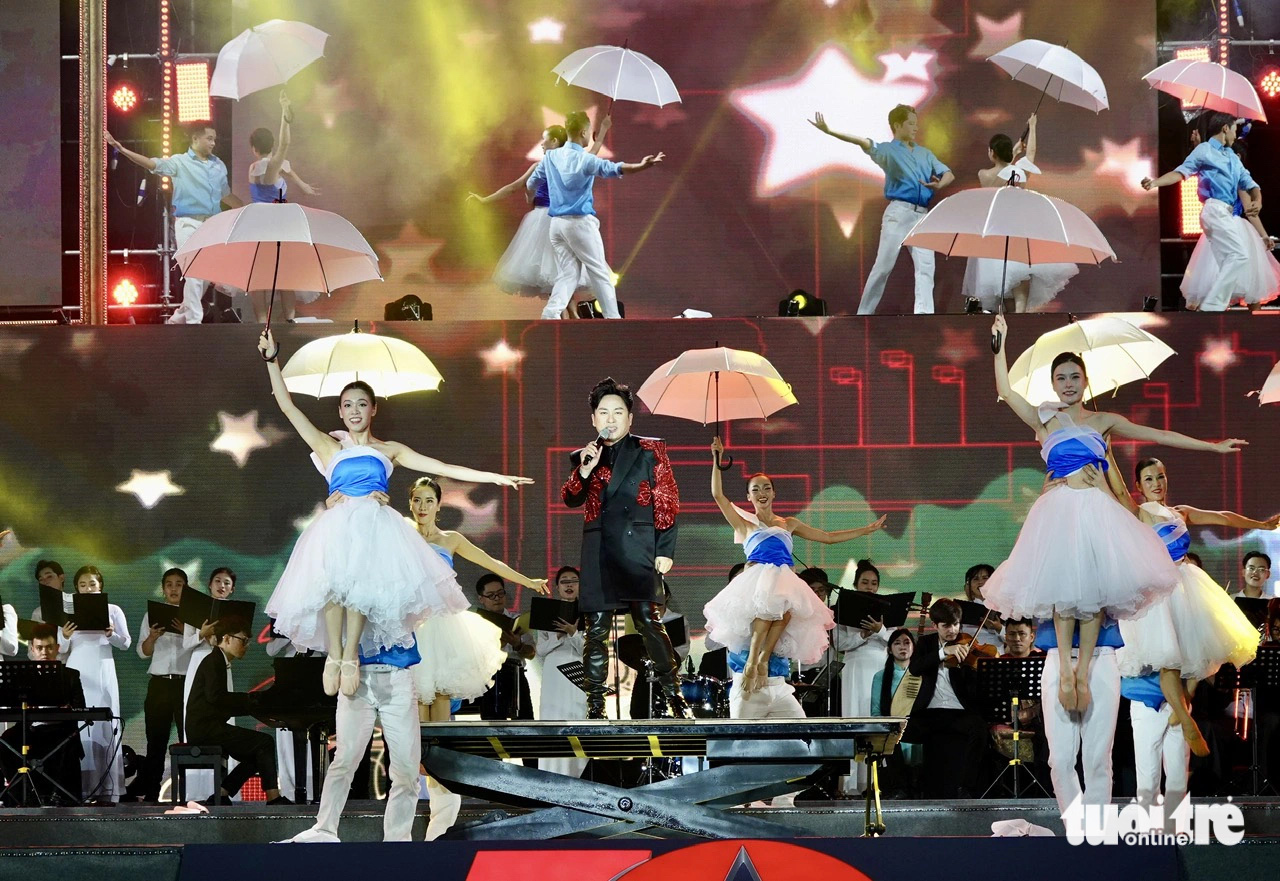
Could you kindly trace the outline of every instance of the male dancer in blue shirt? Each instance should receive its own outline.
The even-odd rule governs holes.
[[[664,153],[646,156],[640,163],[619,163],[601,159],[586,151],[590,122],[586,112],[576,111],[566,116],[565,127],[568,139],[564,147],[547,152],[525,184],[531,192],[544,180],[549,192],[550,236],[557,262],[557,277],[548,303],[540,317],[544,319],[558,319],[572,297],[584,267],[587,271],[590,290],[598,301],[605,318],[620,318],[612,278],[593,205],[592,191],[595,177],[614,178],[648,169],[663,160]]]
[[[1202,203],[1201,226],[1218,266],[1218,274],[1200,306],[1201,311],[1225,311],[1234,293],[1241,291],[1250,270],[1249,228],[1234,221],[1234,206],[1239,193],[1244,192],[1248,198],[1243,200],[1246,217],[1255,216],[1261,211],[1261,190],[1231,147],[1237,136],[1237,118],[1230,114],[1214,110],[1208,114],[1206,129],[1210,134],[1209,139],[1197,145],[1178,168],[1155,179],[1144,178],[1141,185],[1147,190],[1178,183],[1191,176],[1198,175],[1198,195]]]
[[[861,147],[885,172],[884,195],[889,202],[884,212],[877,255],[863,290],[857,314],[874,314],[907,235],[927,210],[934,193],[954,181],[954,174],[928,149],[917,143],[918,119],[915,109],[907,105],[897,105],[887,116],[894,140],[878,143],[869,138],[839,133],[829,129],[821,112],[810,123],[826,134]],[[915,314],[931,314],[935,311],[933,294],[934,252],[923,248],[911,248],[910,253],[915,267],[914,310]]]

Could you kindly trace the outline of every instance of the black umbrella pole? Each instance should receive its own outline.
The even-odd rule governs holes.
[[[270,294],[268,312],[265,325],[265,331],[270,331],[278,273],[281,249],[281,243],[277,241],[277,247],[275,265],[273,269],[273,277],[272,286]]]
[[[1004,261],[1002,263],[1002,274],[998,300],[998,314],[1004,314],[1004,289],[1007,276],[1008,248],[1008,237],[1006,236]],[[1001,333],[997,331],[991,336],[991,347],[993,354],[999,354],[1002,344],[1002,337]]]

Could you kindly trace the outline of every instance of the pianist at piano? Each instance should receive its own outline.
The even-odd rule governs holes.
[[[78,802],[81,792],[81,758],[83,753],[76,722],[70,720],[40,721],[38,710],[32,710],[26,733],[26,742],[30,756],[43,760],[43,774],[67,791],[63,793],[34,774],[33,784],[40,794],[39,802],[28,799],[28,804],[73,804]],[[57,694],[65,705],[57,709],[84,709],[85,701],[79,673],[59,661],[57,631],[53,624],[35,623],[28,642],[29,660],[57,663],[63,682],[50,690],[50,694]],[[12,780],[20,764],[19,756],[23,740],[22,725],[16,724],[0,735],[9,747],[0,745],[0,766],[5,780]],[[22,806],[24,793],[16,786],[5,795],[4,806]]]

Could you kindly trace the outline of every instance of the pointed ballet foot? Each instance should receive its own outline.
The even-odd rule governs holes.
[[[353,696],[358,689],[360,680],[358,660],[342,660],[340,666],[339,689],[344,696]]]
[[[1197,724],[1192,720],[1189,725],[1183,725],[1183,735],[1193,755],[1200,757],[1207,757],[1211,751],[1204,737]]]
[[[1060,704],[1065,711],[1074,713],[1077,709],[1077,698],[1076,683],[1074,675],[1064,677],[1060,677],[1058,694]]]
[[[330,657],[326,659],[322,676],[322,684],[325,694],[329,696],[336,696],[339,689],[339,675],[341,664],[339,659]]]

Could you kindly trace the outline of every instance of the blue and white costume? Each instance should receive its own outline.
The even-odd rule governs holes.
[[[272,182],[265,181],[265,176],[270,160],[270,155],[254,161],[249,168],[249,181],[250,201],[254,203],[275,203],[278,199],[283,200],[287,198],[288,183],[282,175]],[[315,301],[322,295],[319,291],[294,291],[297,302],[307,304]],[[281,167],[281,173],[291,173],[290,161],[285,159]]]
[[[1179,585],[1168,597],[1154,604],[1141,619],[1120,623],[1125,645],[1117,654],[1121,676],[1136,677],[1163,669],[1179,669],[1183,679],[1202,679],[1213,674],[1224,662],[1240,666],[1253,660],[1261,636],[1226,592],[1203,569],[1184,559],[1191,542],[1186,523],[1176,511],[1158,503],[1149,502],[1142,505],[1144,511],[1160,520],[1153,529],[1164,543],[1180,577]]]
[[[472,700],[481,696],[492,686],[494,677],[507,658],[501,640],[501,629],[473,612],[465,610],[454,614],[430,617],[418,627],[417,634],[422,660],[414,669],[414,680],[420,701],[430,703],[438,693],[457,699]],[[453,570],[453,556],[448,550],[438,545],[427,543],[430,548]],[[463,589],[453,582],[460,595]]]
[[[557,275],[557,263],[550,239],[549,191],[547,181],[543,179],[536,183],[531,209],[523,218],[514,237],[495,268],[493,279],[503,291],[533,296],[543,296],[550,293]],[[580,276],[579,287],[586,286],[585,269]]]
[[[776,655],[797,660],[804,665],[818,663],[828,646],[828,632],[835,625],[831,611],[792,569],[792,534],[784,528],[773,526],[753,529],[743,540],[748,566],[721,590],[704,608],[708,636],[717,643],[728,647],[731,652],[747,651],[750,645],[753,620],[781,620],[789,611],[791,618],[773,650]]]
[[[348,497],[319,515],[300,535],[286,567],[267,605],[268,616],[275,618],[275,630],[289,637],[297,648],[328,652],[324,610],[330,602],[361,613],[366,619],[360,649],[368,656],[383,648],[412,645],[416,626],[429,616],[459,612],[469,605],[450,568],[423,540],[411,524],[394,509],[370,497],[374,491],[386,493],[393,464],[385,455],[370,446],[353,444],[346,432],[333,432],[343,447],[324,468],[313,453],[312,459],[328,480],[329,492],[340,491]]]
[[[1105,490],[1090,487],[1078,489],[1061,484],[1041,495],[1030,509],[1009,558],[999,565],[982,590],[987,607],[1006,617],[1051,619],[1055,613],[1087,620],[1103,610],[1116,621],[1141,616],[1154,601],[1173,592],[1180,579],[1161,541]],[[1096,430],[1074,424],[1057,402],[1040,407],[1040,418],[1045,424],[1056,415],[1060,426],[1043,440],[1041,452],[1052,478],[1063,478],[1091,464],[1106,471],[1106,442]]]

